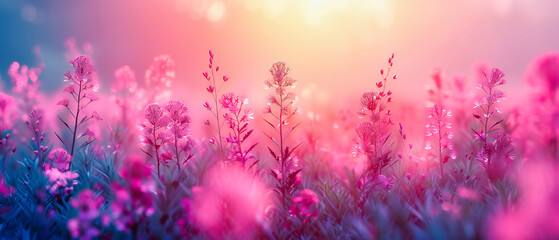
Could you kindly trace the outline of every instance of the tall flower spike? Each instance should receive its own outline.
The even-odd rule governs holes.
[[[430,121],[426,128],[426,133],[427,137],[432,136],[436,138],[438,148],[436,149],[439,159],[438,159],[440,167],[441,177],[444,178],[444,165],[451,157],[455,158],[453,150],[452,141],[453,134],[451,130],[451,124],[449,118],[451,116],[451,112],[443,107],[442,105],[436,105],[430,109],[429,117]]]
[[[212,144],[215,144],[217,148],[219,156],[222,160],[224,158],[226,153],[223,142],[225,135],[222,130],[223,118],[222,112],[223,110],[219,102],[221,89],[229,78],[225,75],[222,77],[223,81],[218,85],[219,80],[218,79],[217,72],[219,68],[213,68],[212,66],[214,62],[214,56],[213,51],[209,50],[210,59],[209,60],[209,72],[203,72],[203,75],[210,85],[205,89],[212,96],[211,106],[209,102],[204,103],[205,108],[212,113],[215,118],[215,125],[212,125],[211,122],[205,124],[208,126],[217,134],[216,141],[211,138]]]
[[[287,138],[299,124],[294,125],[288,130],[288,126],[293,116],[299,112],[295,106],[296,100],[295,94],[286,91],[286,87],[294,87],[297,81],[288,76],[289,69],[285,63],[281,62],[275,62],[269,70],[273,78],[264,81],[265,88],[271,88],[274,92],[268,96],[268,106],[265,112],[275,120],[270,121],[265,118],[266,123],[272,127],[277,135],[275,136],[267,135],[270,140],[276,143],[278,149],[274,150],[268,146],[269,152],[278,163],[278,172],[272,172],[277,182],[277,192],[284,208],[288,210],[288,201],[295,190],[296,184],[295,180],[297,175],[300,171],[296,157],[293,156],[293,152],[300,144],[291,148],[286,143]],[[278,123],[271,123],[276,121]]]
[[[391,96],[392,92],[386,89],[393,62],[393,57],[389,57],[389,66],[386,71],[381,70],[381,80],[375,83],[378,91],[368,92],[364,93],[361,98],[361,109],[357,115],[365,121],[360,123],[356,129],[358,136],[358,140],[354,147],[354,156],[361,154],[367,157],[366,169],[372,173],[376,174],[380,174],[382,169],[390,164],[391,158],[389,157],[390,151],[385,145],[389,136],[389,126],[393,124],[390,111],[387,106],[392,100]]]
[[[181,166],[192,156],[181,156],[181,154],[186,155],[189,149],[189,143],[188,138],[189,131],[190,117],[186,114],[188,110],[186,106],[183,105],[183,103],[177,100],[172,100],[166,104],[164,108],[168,115],[170,121],[167,130],[169,132],[170,142],[173,146],[175,153],[174,159],[178,169],[180,172]]]
[[[257,144],[253,144],[247,148],[243,144],[254,131],[247,126],[253,118],[253,112],[246,106],[248,103],[248,98],[242,98],[232,93],[225,93],[220,100],[221,107],[227,111],[224,114],[224,118],[230,129],[229,135],[227,136],[226,140],[231,146],[229,149],[228,159],[232,161],[240,163],[244,168],[247,161],[252,158],[251,151]]]
[[[39,162],[39,168],[43,168],[45,157],[45,153],[48,149],[48,146],[43,145],[44,135],[44,128],[41,114],[34,109],[29,115],[29,121],[26,121],[26,123],[33,136],[32,139],[33,142],[30,149],[33,149],[36,156]]]
[[[92,102],[97,100],[100,98],[93,92],[97,91],[98,83],[90,75],[96,71],[93,61],[88,56],[78,56],[69,62],[74,68],[74,71],[69,71],[64,75],[71,84],[64,89],[64,92],[70,95],[76,102],[75,111],[72,111],[67,100],[61,100],[58,104],[64,106],[72,117],[73,123],[65,121],[59,115],[59,119],[63,124],[72,134],[71,144],[67,145],[62,139],[59,134],[55,134],[70,151],[70,155],[74,155],[76,148],[80,149],[89,145],[92,141],[87,141],[78,146],[77,144],[78,138],[79,127],[92,119],[98,119],[92,115],[83,117],[85,108]]]
[[[426,125],[426,137],[435,137],[437,144],[437,149],[431,147],[431,142],[427,142],[426,149],[437,151],[434,155],[438,157],[440,168],[441,178],[444,178],[444,164],[451,158],[455,158],[455,155],[451,140],[453,136],[450,119],[451,115],[451,111],[445,107],[446,101],[448,97],[447,88],[440,69],[436,69],[432,76],[434,86],[430,88],[428,92],[430,101],[433,106],[429,108],[429,124]]]
[[[140,125],[143,131],[143,135],[141,140],[143,145],[148,146],[147,150],[143,150],[145,153],[156,161],[157,169],[157,173],[160,177],[160,167],[161,161],[160,148],[169,140],[166,128],[170,121],[171,121],[169,117],[165,115],[164,109],[157,104],[154,103],[149,105],[145,108],[144,115],[144,122]]]
[[[474,118],[479,121],[482,127],[479,131],[474,131],[474,136],[478,139],[482,146],[482,148],[477,157],[481,165],[485,168],[489,178],[493,180],[502,177],[504,170],[506,170],[506,164],[493,162],[496,160],[505,160],[505,162],[509,162],[507,157],[497,157],[495,146],[498,140],[502,142],[508,142],[506,141],[501,141],[509,136],[499,128],[499,124],[504,120],[494,121],[495,116],[498,112],[496,105],[504,96],[503,92],[496,89],[497,86],[505,84],[507,82],[502,78],[505,76],[503,72],[496,68],[494,68],[484,73],[485,79],[482,79],[480,83],[480,87],[483,91],[484,95],[476,104],[473,108],[478,108],[479,114],[473,113],[478,116]],[[497,164],[505,167],[495,168],[492,166]],[[507,150],[505,155],[509,156],[510,154],[508,150]],[[506,137],[502,137],[503,133]],[[499,149],[507,149],[502,147]]]

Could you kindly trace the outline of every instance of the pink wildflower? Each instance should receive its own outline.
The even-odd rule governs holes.
[[[171,120],[169,117],[164,115],[164,109],[154,102],[153,104],[148,105],[145,109],[145,122],[140,125],[143,130],[142,143],[151,147],[145,152],[156,161],[157,165],[157,171],[159,177],[160,175],[160,148],[169,140],[169,136],[165,130],[167,126]]]
[[[444,179],[444,165],[451,157],[455,158],[455,154],[453,150],[452,140],[453,134],[451,130],[451,124],[449,118],[451,115],[451,111],[446,109],[440,104],[437,104],[430,109],[429,118],[429,123],[426,127],[426,136],[429,137],[433,136],[436,140],[437,144],[437,149],[436,149],[440,167],[441,175]]]
[[[58,105],[65,106],[63,107],[68,107],[69,103],[69,100],[65,98],[65,99],[60,100],[57,104]]]
[[[165,109],[167,112],[170,122],[167,128],[170,134],[170,141],[174,145],[176,164],[179,170],[181,165],[188,160],[188,156],[181,157],[181,153],[189,150],[189,142],[187,138],[189,131],[190,117],[185,113],[188,111],[187,107],[183,105],[183,103],[177,100],[172,100],[165,105]]]
[[[63,149],[60,148],[53,150],[49,153],[48,158],[49,159],[53,162],[54,166],[55,167],[61,171],[64,172],[69,170],[70,163],[72,160],[72,156],[71,156]]]
[[[388,61],[390,66],[387,71],[381,70],[382,81],[376,83],[378,90],[375,92],[367,92],[362,95],[361,100],[362,109],[358,112],[358,116],[367,120],[360,123],[356,129],[358,136],[353,152],[355,158],[359,154],[366,156],[367,160],[365,164],[366,169],[380,175],[382,168],[387,167],[391,159],[389,156],[390,150],[385,146],[389,136],[389,126],[393,124],[390,111],[387,106],[392,100],[387,91],[387,83],[393,61],[393,57],[389,57]]]
[[[135,91],[137,87],[136,78],[135,72],[127,65],[125,65],[115,70],[114,75],[116,80],[111,86],[111,91],[114,92],[125,91],[129,92],[133,92]]]
[[[70,85],[65,88],[64,92],[72,96],[72,98],[76,100],[76,108],[74,112],[69,108],[65,101],[59,102],[59,105],[65,106],[72,117],[73,122],[67,122],[59,117],[65,126],[72,126],[69,130],[72,135],[72,139],[70,139],[71,144],[67,144],[70,148],[70,155],[73,155],[76,147],[78,128],[88,120],[92,118],[79,118],[84,115],[83,111],[90,103],[99,99],[99,97],[91,91],[97,91],[98,85],[97,81],[93,78],[91,76],[96,70],[93,65],[93,61],[87,56],[78,56],[69,62],[74,67],[74,71],[68,71],[64,76],[69,80],[71,80]]]
[[[50,164],[46,163],[44,167],[45,169],[44,173],[48,180],[49,184],[47,188],[50,193],[54,195],[65,195],[69,193],[73,190],[73,186],[78,184],[76,179],[79,177],[77,173],[70,171],[62,171],[57,168],[52,168]]]
[[[6,198],[11,194],[13,193],[13,189],[15,188],[5,185],[5,181],[4,176],[0,176],[0,195]]]
[[[120,173],[126,184],[112,184],[115,191],[115,198],[112,202],[111,207],[114,223],[119,230],[124,231],[130,231],[130,227],[143,221],[154,213],[154,200],[152,194],[155,190],[155,184],[151,176],[153,167],[146,163],[144,159],[137,156],[131,156],[126,159]]]
[[[289,211],[290,211],[292,215],[301,217],[303,220],[303,222],[310,222],[314,218],[318,217],[318,206],[319,200],[315,192],[309,189],[303,189],[292,199],[294,204],[290,207]]]
[[[78,56],[69,62],[74,68],[75,69],[74,73],[77,81],[82,81],[80,80],[88,79],[90,74],[96,71],[94,67],[94,63],[93,62],[89,57],[85,56]]]
[[[285,91],[285,88],[290,87],[294,87],[297,82],[296,80],[292,78],[287,76],[290,70],[284,62],[275,62],[269,70],[273,77],[273,78],[265,81],[264,83],[267,88],[275,88],[278,94],[283,95]]]
[[[231,166],[224,168],[218,168],[211,171],[209,176],[206,176],[202,186],[192,189],[194,194],[193,198],[189,201],[183,202],[190,213],[193,223],[197,225],[205,232],[214,238],[250,239],[254,237],[254,228],[258,228],[262,224],[264,219],[265,209],[271,204],[265,184],[259,179],[251,174],[247,174],[244,169]]]
[[[94,225],[94,221],[99,217],[99,212],[100,208],[104,202],[104,198],[101,196],[96,197],[94,191],[87,189],[80,192],[77,198],[70,200],[70,205],[78,211],[78,215],[74,218],[69,219],[67,225],[69,231],[73,238],[86,239],[92,239],[100,235],[100,230]]]
[[[295,94],[286,91],[286,87],[295,87],[296,81],[288,75],[289,69],[285,63],[281,62],[275,62],[269,70],[273,78],[264,81],[265,88],[271,88],[274,92],[268,96],[268,103],[265,112],[271,117],[272,121],[265,119],[266,123],[274,130],[274,134],[277,134],[275,138],[269,135],[267,135],[270,140],[276,143],[277,147],[275,151],[268,147],[269,152],[277,163],[276,167],[280,170],[278,175],[272,172],[275,179],[277,181],[275,191],[279,194],[279,198],[284,208],[288,208],[288,201],[297,187],[295,183],[296,175],[300,170],[298,164],[298,160],[293,153],[293,149],[288,146],[286,139],[298,125],[293,125],[289,131],[287,127],[294,115],[299,113],[298,108],[295,107],[296,103],[296,99]],[[279,142],[275,139],[282,139]]]
[[[13,126],[12,122],[17,116],[15,102],[13,97],[2,92],[0,92],[0,133],[9,129]]]
[[[174,66],[175,64],[171,57],[167,55],[160,55],[162,56],[155,57],[153,63],[148,69],[145,74],[145,81],[148,87],[153,86],[156,91],[165,87],[170,87],[175,77]]]
[[[21,66],[18,62],[13,62],[8,71],[8,75],[9,75],[12,81],[12,92],[17,94],[18,102],[20,108],[22,108],[22,118],[26,118],[28,113],[32,111],[36,106],[39,101],[40,95],[38,88],[40,84],[38,81],[38,77],[41,73],[44,66],[43,64],[36,68],[29,68],[25,65]]]
[[[559,193],[559,182],[556,180],[559,173],[558,165],[544,159],[538,162],[532,161],[525,164],[519,174],[517,181],[519,188],[520,195],[515,204],[502,206],[503,209],[498,210],[491,219],[490,224],[489,239],[509,239],[513,240],[528,239],[559,239],[559,216],[555,213],[559,212],[559,206],[557,197]]]
[[[492,73],[485,72],[485,80],[481,80],[480,85],[485,94],[482,98],[481,102],[476,103],[475,108],[479,108],[481,112],[478,116],[484,116],[476,119],[481,123],[482,127],[479,131],[474,131],[474,136],[479,139],[482,145],[482,149],[478,154],[478,159],[483,167],[485,168],[489,178],[492,179],[498,178],[503,176],[503,171],[507,168],[502,168],[507,164],[499,163],[494,163],[495,161],[508,159],[510,157],[495,156],[495,146],[498,136],[501,146],[507,141],[510,146],[510,138],[503,136],[504,132],[500,133],[497,133],[499,123],[503,122],[503,120],[497,121],[493,120],[498,111],[496,104],[505,94],[494,88],[507,82],[503,79],[504,75],[499,69],[493,68],[490,72]],[[498,169],[492,169],[495,164],[500,167]],[[506,156],[510,156],[510,151],[507,150]],[[501,150],[505,149],[503,146]]]

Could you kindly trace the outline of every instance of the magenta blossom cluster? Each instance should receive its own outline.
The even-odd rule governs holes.
[[[231,130],[226,138],[226,142],[230,144],[229,150],[228,159],[234,162],[238,162],[244,167],[249,159],[253,158],[251,151],[256,145],[256,143],[248,147],[242,145],[254,131],[248,128],[249,123],[253,120],[253,113],[250,108],[247,107],[248,102],[248,98],[243,98],[238,96],[233,93],[225,93],[219,101],[226,112],[222,115],[230,130]]]
[[[152,63],[145,73],[145,83],[147,89],[152,90],[148,96],[147,100],[151,102],[159,102],[164,101],[169,99],[170,93],[169,88],[171,87],[172,83],[175,78],[175,64],[173,59],[168,55],[162,55],[155,57]]]
[[[100,210],[105,201],[102,196],[95,196],[95,193],[91,189],[87,189],[80,192],[78,196],[70,201],[70,205],[78,211],[78,215],[74,218],[69,219],[67,223],[68,230],[73,238],[86,239],[94,239],[99,236],[101,232],[95,222],[100,216]],[[108,225],[110,223],[110,219],[109,215],[105,214],[101,218],[101,223],[103,227]]]
[[[193,156],[190,153],[191,143],[189,139],[190,132],[189,127],[191,121],[189,116],[187,114],[188,109],[183,103],[177,100],[171,100],[166,104],[164,108],[170,120],[167,129],[169,135],[169,139],[167,147],[169,150],[162,156],[169,161],[174,161],[179,171],[184,164]]]
[[[292,215],[301,218],[303,222],[310,222],[312,219],[317,217],[319,213],[318,210],[318,206],[319,200],[317,194],[313,191],[309,189],[304,189],[299,191],[297,195],[292,198],[293,205],[291,205],[289,210]]]
[[[1,168],[4,169],[7,163],[7,159],[14,154],[16,150],[16,145],[12,144],[10,140],[11,134],[8,133],[4,134],[4,131],[9,131],[12,127],[12,120],[17,118],[17,114],[15,110],[14,98],[0,91],[0,155],[3,159]]]
[[[535,87],[533,91],[529,94],[531,104],[525,104],[523,108],[518,108],[516,112],[507,120],[507,125],[511,125],[514,142],[519,145],[518,149],[522,149],[525,156],[532,158],[552,158],[559,159],[559,108],[556,107],[559,105],[559,52],[547,52],[535,58],[532,62],[526,74],[526,81],[530,87]]]
[[[0,92],[0,134],[2,131],[6,131],[12,128],[14,119],[17,119],[17,108],[15,103],[15,99],[11,96],[2,92]]]
[[[260,178],[254,175],[250,174],[243,168],[234,165],[224,167],[218,166],[210,171],[209,175],[204,178],[205,179],[201,186],[196,186],[192,188],[193,196],[191,199],[184,199],[183,204],[190,217],[189,221],[202,230],[212,239],[250,239],[254,238],[255,229],[260,229],[264,228],[264,221],[265,209],[271,205],[267,188]]]
[[[111,204],[111,210],[113,222],[117,229],[121,231],[138,233],[138,225],[145,221],[147,217],[151,216],[155,212],[153,195],[152,194],[155,190],[155,183],[151,176],[153,167],[147,163],[143,158],[136,156],[130,156],[125,160],[120,172],[124,183],[116,183],[112,185],[115,192],[115,197]]]
[[[160,169],[161,161],[167,162],[171,160],[175,162],[175,166],[179,169],[193,156],[189,154],[190,147],[189,132],[190,117],[186,114],[188,110],[184,104],[177,100],[172,100],[162,107],[155,103],[148,105],[145,110],[145,121],[140,125],[143,130],[142,143],[150,148],[143,151],[157,162],[157,173],[159,177],[161,173]]]
[[[0,176],[0,196],[4,196],[2,197],[6,198],[13,193],[14,188],[9,186],[5,185],[5,180],[4,176]]]
[[[27,114],[33,110],[36,106],[40,100],[41,93],[37,90],[40,84],[38,78],[42,71],[44,67],[44,65],[34,68],[30,68],[25,65],[21,66],[18,62],[13,62],[8,70],[8,74],[11,79],[13,87],[12,88],[12,92],[17,95],[20,101],[19,104],[21,111],[23,119],[26,120]]]
[[[160,153],[160,149],[168,140],[168,135],[165,128],[171,120],[166,116],[164,116],[164,110],[158,104],[154,103],[147,106],[145,110],[145,121],[140,125],[143,130],[142,143],[151,147],[149,150],[144,152],[156,160],[157,166],[157,173],[160,177],[160,164],[161,158]]]
[[[64,149],[59,148],[53,150],[49,153],[48,158],[51,163],[45,163],[44,167],[45,171],[45,175],[49,181],[48,190],[52,195],[66,195],[72,192],[73,188],[77,183],[78,174],[69,170],[72,159],[72,156],[67,153]]]
[[[111,92],[115,93],[120,96],[115,99],[116,104],[121,108],[121,120],[124,125],[127,126],[132,111],[129,100],[130,95],[136,91],[137,87],[136,76],[134,71],[130,68],[131,67],[127,65],[119,68],[114,72],[114,76],[116,80],[111,86]]]

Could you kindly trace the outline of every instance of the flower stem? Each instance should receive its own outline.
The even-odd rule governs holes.
[[[74,154],[74,152],[76,140],[76,136],[78,125],[79,118],[79,114],[81,109],[80,103],[82,98],[81,94],[82,92],[82,80],[80,80],[79,83],[79,88],[77,100],[77,108],[76,112],[74,128],[73,132],[72,143],[70,154],[73,158]],[[69,169],[71,169],[72,160],[71,162],[70,160],[70,165]]]

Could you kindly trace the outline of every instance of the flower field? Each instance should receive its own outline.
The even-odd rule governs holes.
[[[523,69],[509,75],[506,61],[476,64],[469,75],[447,74],[434,63],[424,83],[406,71],[408,52],[397,47],[386,54],[371,54],[370,59],[376,59],[359,73],[338,81],[367,88],[333,91],[326,81],[307,79],[298,76],[308,65],[299,63],[297,54],[286,54],[296,64],[278,59],[265,63],[265,68],[249,68],[257,76],[266,76],[256,81],[236,67],[243,56],[231,60],[230,55],[223,56],[210,45],[192,51],[195,64],[174,58],[174,51],[150,56],[147,66],[139,67],[133,56],[115,66],[102,63],[113,53],[101,40],[83,44],[70,36],[59,43],[62,48],[49,54],[65,55],[66,61],[55,57],[42,58],[40,47],[34,49],[36,61],[20,60],[8,51],[0,57],[10,65],[0,66],[0,238],[5,239],[559,239],[559,127],[559,48],[539,52],[534,58],[509,60],[526,62]],[[225,21],[221,1],[210,1],[207,18],[211,22]],[[334,60],[352,62],[339,68],[358,64],[350,58]],[[237,47],[215,43],[219,50]],[[421,95],[405,96],[410,88]],[[35,15],[41,13],[43,5],[37,3]],[[194,72],[194,78],[185,78],[184,72]],[[0,1],[0,7],[10,8],[10,4]],[[338,71],[324,66],[321,71]]]

